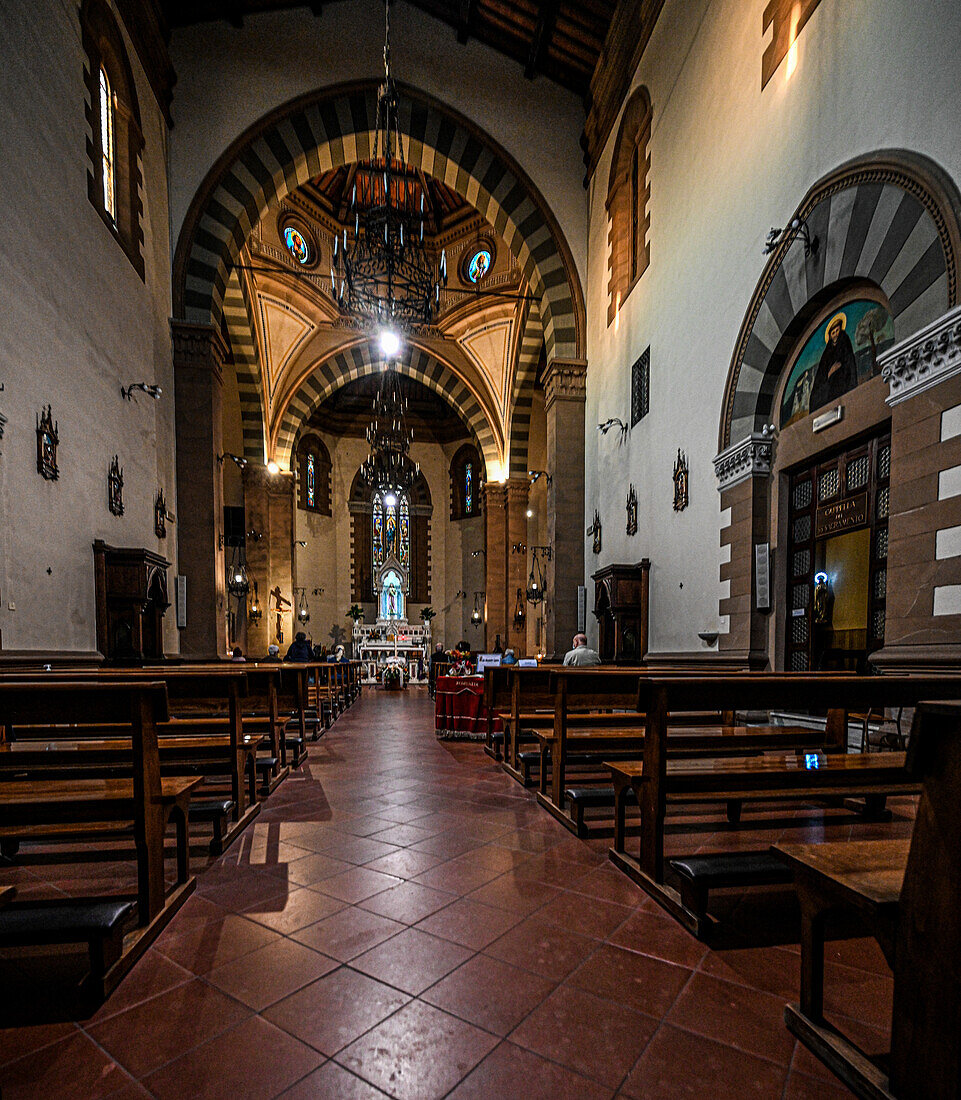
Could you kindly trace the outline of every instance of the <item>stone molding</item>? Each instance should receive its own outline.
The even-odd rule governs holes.
[[[890,389],[886,402],[891,406],[901,403],[961,373],[961,306],[957,306],[935,321],[925,326],[881,355],[878,360],[883,378],[888,382]]]
[[[170,319],[173,351],[173,360],[175,369],[188,368],[207,369],[222,376],[223,366],[230,352],[221,333],[212,325],[187,322],[177,319]]]
[[[770,477],[774,456],[774,441],[772,436],[766,436],[760,433],[753,434],[732,445],[717,455],[713,461],[718,482],[718,490],[722,492],[737,485],[751,477]]]
[[[512,505],[519,505],[526,508],[529,499],[530,483],[527,478],[520,478],[514,477],[505,482],[503,486],[506,491],[506,497],[509,508]]]
[[[587,361],[583,359],[552,359],[544,375],[545,399],[545,409],[549,410],[556,400],[586,402],[586,383]]]
[[[507,499],[507,484],[504,482],[487,482],[483,488],[485,504],[486,508],[498,508],[502,510],[506,509]]]

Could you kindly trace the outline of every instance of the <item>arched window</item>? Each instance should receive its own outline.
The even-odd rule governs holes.
[[[648,91],[641,86],[629,99],[624,111],[614,150],[606,205],[610,221],[609,242],[608,324],[612,322],[621,306],[650,263],[648,202],[650,197],[649,171],[650,163],[648,148],[651,134],[652,108]]]
[[[465,444],[456,453],[452,461],[450,470],[451,486],[451,519],[458,520],[480,515],[480,502],[481,468],[479,456],[474,445]]]
[[[405,568],[409,568],[411,559],[411,537],[409,500],[406,493],[386,493],[376,492],[372,500],[371,523],[372,566],[376,571],[392,554]]]
[[[81,11],[82,38],[87,60],[85,71],[89,103],[87,141],[88,163],[88,197],[110,231],[121,246],[140,276],[144,278],[142,221],[143,217],[141,156],[144,144],[135,84],[123,37],[112,12],[104,0],[83,0]]]
[[[310,434],[302,438],[297,449],[298,489],[298,506],[303,510],[331,516],[331,461],[328,449],[318,436]]]
[[[113,102],[109,79],[105,69],[101,66],[100,74],[101,155],[103,198],[104,209],[114,223],[116,222],[115,163],[115,126]]]

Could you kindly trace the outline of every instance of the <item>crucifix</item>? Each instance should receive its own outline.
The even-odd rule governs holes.
[[[280,586],[276,585],[269,593],[274,601],[274,609],[276,613],[276,635],[278,643],[283,643],[282,615],[291,609],[291,601],[282,596]]]

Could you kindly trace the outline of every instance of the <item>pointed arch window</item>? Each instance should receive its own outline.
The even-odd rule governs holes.
[[[392,555],[406,568],[410,569],[411,557],[411,528],[409,499],[406,493],[394,494],[394,493],[382,494],[378,491],[373,498],[371,515],[372,529],[372,563],[375,571]]]
[[[298,506],[303,510],[331,516],[331,459],[326,446],[318,436],[309,434],[299,442],[297,449],[298,489]]]
[[[610,221],[608,265],[608,324],[612,323],[619,310],[650,264],[650,216],[648,208],[650,197],[650,162],[649,145],[651,136],[652,112],[651,100],[646,89],[641,87],[630,97],[625,108],[617,137],[609,180],[606,206]]]
[[[104,209],[112,221],[116,222],[115,138],[115,125],[114,108],[109,78],[105,69],[101,65],[100,74],[101,165],[102,169],[103,205]]]
[[[464,444],[455,454],[450,467],[451,491],[451,518],[455,520],[463,519],[478,515],[480,511],[479,502],[481,462],[475,447],[470,444]]]

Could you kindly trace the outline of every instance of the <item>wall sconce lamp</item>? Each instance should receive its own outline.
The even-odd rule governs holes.
[[[805,257],[809,257],[817,254],[819,246],[819,240],[817,236],[812,234],[805,220],[795,217],[787,226],[782,229],[772,227],[767,236],[765,245],[762,251],[762,255],[769,255],[775,252],[781,244],[793,236],[802,240],[804,244]]]
[[[552,475],[546,471],[540,470],[528,470],[528,475],[531,486],[538,481],[540,477],[545,477],[548,486],[552,485]]]
[[[296,617],[299,623],[306,625],[310,619],[308,604],[306,598],[306,588],[302,587],[293,589],[295,593],[300,593]]]
[[[526,616],[524,606],[524,596],[522,588],[516,589],[516,601],[514,613],[514,626],[519,630],[524,627],[526,620]]]
[[[258,542],[262,540],[263,534],[252,527],[251,529],[247,531],[245,536],[249,541]]]
[[[260,606],[256,580],[253,583],[254,594],[250,606],[248,618],[251,624],[259,623],[262,617],[262,610]]]
[[[306,547],[307,545],[306,540],[293,540],[293,547]]]
[[[140,391],[144,393],[155,400],[159,400],[162,394],[162,389],[159,385],[151,384],[144,382],[137,382],[129,385],[125,387],[121,384],[120,391],[123,399],[132,401],[134,391]]]
[[[606,435],[613,427],[617,426],[620,432],[620,436],[623,441],[629,430],[628,425],[623,422],[620,418],[613,417],[608,419],[603,423],[598,423],[597,428],[602,434]]]
[[[483,592],[474,592],[474,605],[470,617],[471,625],[478,626],[483,622],[483,613],[479,606],[478,601],[479,597],[487,594]]]
[[[485,549],[482,548],[471,552],[471,558],[476,558],[482,555],[486,558],[487,553]]]
[[[466,590],[458,590],[454,597],[454,600],[463,599],[467,599],[467,594]]]
[[[312,589],[312,594],[316,596],[322,595],[325,590],[323,587],[316,587]]]
[[[520,543],[513,543],[511,549],[511,554],[526,554],[527,548],[526,544]]]
[[[248,460],[244,457],[230,452],[226,452],[219,455],[217,459],[218,463],[223,466],[226,459],[229,459],[235,463],[240,470],[244,470],[248,464]]]

